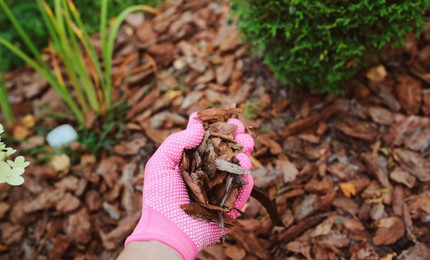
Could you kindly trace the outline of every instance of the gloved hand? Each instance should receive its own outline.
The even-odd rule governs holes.
[[[221,227],[207,221],[195,219],[187,214],[181,209],[179,205],[191,203],[178,166],[184,149],[190,149],[199,145],[204,135],[203,123],[197,119],[197,114],[193,113],[190,117],[187,128],[180,132],[170,135],[161,145],[148,162],[145,169],[143,194],[142,213],[140,220],[133,232],[127,239],[125,244],[135,241],[142,241],[155,240],[165,244],[179,252],[184,259],[194,259],[200,250],[217,242],[221,237]],[[231,119],[227,122],[239,126],[234,134],[235,138],[243,147],[244,153],[236,156],[243,168],[250,170],[252,166],[249,158],[254,146],[253,138],[245,132],[245,127],[239,119]],[[250,195],[253,185],[252,175],[243,176],[249,183],[240,189],[235,205],[237,209],[242,209]],[[238,213],[233,210],[229,214],[236,219]]]

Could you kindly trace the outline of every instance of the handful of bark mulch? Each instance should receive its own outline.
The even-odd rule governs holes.
[[[181,172],[190,196],[195,203],[181,205],[181,208],[192,217],[205,220],[219,224],[222,228],[224,235],[224,227],[233,228],[242,227],[236,219],[232,218],[226,213],[232,210],[236,210],[242,213],[239,209],[234,208],[234,204],[237,198],[239,188],[249,183],[240,175],[251,173],[249,171],[241,167],[235,157],[237,154],[242,153],[242,146],[234,140],[233,132],[237,129],[236,125],[227,123],[228,118],[235,118],[243,111],[238,108],[224,108],[220,109],[209,109],[198,112],[199,119],[203,121],[205,132],[204,138],[198,147],[184,151],[181,164]],[[251,194],[254,197],[267,209],[274,225],[284,226],[277,212],[275,202],[270,200],[261,192],[254,188]]]

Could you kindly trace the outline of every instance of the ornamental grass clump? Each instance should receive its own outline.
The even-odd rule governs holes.
[[[388,45],[393,46],[398,46],[404,43],[404,35],[408,32],[420,32],[426,20],[424,13],[429,9],[430,0],[416,1],[359,0],[353,1],[332,1],[264,0],[233,0],[233,10],[239,16],[238,27],[261,54],[266,64],[270,66],[277,78],[295,87],[305,87],[318,92],[341,93],[340,83],[351,77],[368,62],[363,61],[364,53],[372,53],[378,56],[383,54],[382,50]]]
[[[60,96],[70,109],[79,124],[85,125],[85,116],[88,112],[103,116],[113,107],[112,92],[112,58],[116,34],[125,18],[132,12],[143,11],[154,13],[158,12],[154,8],[144,5],[131,6],[121,12],[115,20],[108,33],[107,28],[107,0],[102,0],[100,18],[101,60],[92,43],[78,12],[72,0],[55,0],[53,9],[43,0],[36,0],[43,21],[51,40],[48,49],[48,53],[52,64],[48,64],[30,38],[28,34],[6,4],[4,0],[0,0],[0,6],[19,34],[35,59],[33,59],[19,48],[3,37],[0,37],[0,44],[18,56],[44,77]]]
[[[7,183],[11,185],[16,186],[23,184],[24,179],[21,175],[24,173],[25,169],[30,163],[26,161],[23,156],[19,156],[12,160],[8,160],[6,159],[17,151],[7,146],[1,141],[1,135],[4,131],[3,127],[0,123],[0,184]]]

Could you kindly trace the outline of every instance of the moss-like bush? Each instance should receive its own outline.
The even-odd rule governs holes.
[[[306,87],[319,92],[341,92],[339,83],[355,74],[363,65],[362,57],[365,52],[377,52],[389,44],[397,46],[403,43],[405,32],[419,32],[425,21],[424,13],[430,7],[430,0],[405,0],[401,1],[379,0],[322,0],[318,1],[296,0],[234,0],[232,9],[239,17],[238,26],[248,40],[252,42],[256,49],[261,52],[265,61],[272,69],[277,77],[283,81],[293,86]]]

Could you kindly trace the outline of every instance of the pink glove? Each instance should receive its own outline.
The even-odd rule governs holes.
[[[196,118],[198,114],[194,113],[190,117],[187,128],[180,132],[170,135],[161,145],[148,162],[145,169],[142,212],[140,220],[133,232],[126,240],[125,245],[133,241],[141,241],[154,240],[164,243],[179,252],[184,259],[194,259],[200,250],[217,242],[221,237],[221,227],[208,221],[198,220],[188,215],[179,206],[191,202],[189,197],[178,166],[184,149],[191,149],[200,144],[204,135],[203,123]],[[254,146],[254,141],[250,135],[244,134],[245,128],[241,121],[237,119],[231,119],[227,122],[239,126],[234,134],[235,138],[243,147],[245,153],[236,156],[241,166],[249,170],[252,166],[249,158]],[[235,203],[235,208],[242,209],[250,195],[253,185],[253,177],[249,174],[244,177],[249,183],[240,189],[238,197]],[[230,212],[230,216],[237,217],[238,213],[234,210]]]

